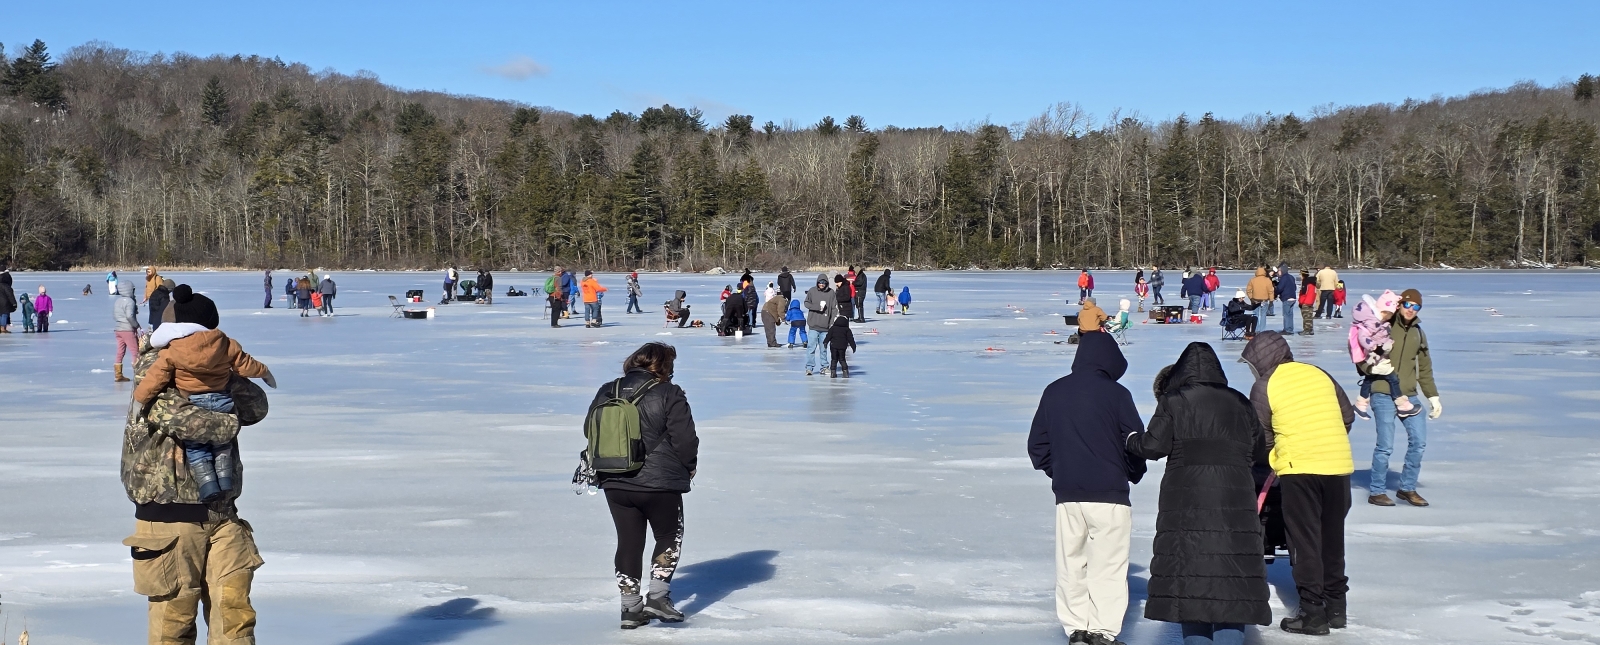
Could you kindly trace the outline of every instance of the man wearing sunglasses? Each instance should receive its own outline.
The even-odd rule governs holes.
[[[1426,336],[1420,325],[1419,314],[1422,308],[1422,296],[1417,289],[1407,289],[1402,293],[1399,314],[1391,326],[1392,351],[1388,357],[1400,381],[1401,393],[1411,398],[1412,405],[1419,405],[1418,393],[1427,398],[1430,411],[1426,419],[1437,419],[1442,413],[1442,405],[1435,384]],[[1374,383],[1373,409],[1377,438],[1373,457],[1369,490],[1369,504],[1394,507],[1395,502],[1388,496],[1386,482],[1393,445],[1397,415],[1388,383],[1380,381]],[[1396,497],[1414,506],[1428,506],[1428,502],[1416,492],[1423,453],[1426,446],[1426,420],[1419,414],[1400,420],[1405,429],[1408,443]]]

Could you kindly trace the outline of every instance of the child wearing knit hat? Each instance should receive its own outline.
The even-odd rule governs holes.
[[[168,386],[174,386],[194,405],[212,411],[228,413],[235,411],[228,385],[233,373],[248,378],[260,378],[271,387],[276,387],[275,380],[268,368],[243,351],[239,343],[216,329],[220,321],[216,306],[207,296],[194,293],[187,284],[177,286],[172,292],[172,300],[163,315],[167,321],[151,335],[150,344],[160,352],[135,389],[134,399],[147,406]],[[216,446],[184,441],[186,459],[200,490],[201,502],[211,502],[232,489],[233,458],[231,445]]]
[[[1349,334],[1350,356],[1361,374],[1360,395],[1355,404],[1355,413],[1364,418],[1370,418],[1369,409],[1373,381],[1387,380],[1396,408],[1398,417],[1405,418],[1418,414],[1422,409],[1412,404],[1409,399],[1401,394],[1398,377],[1388,362],[1388,357],[1393,345],[1390,334],[1391,321],[1402,299],[1391,291],[1386,290],[1377,300],[1363,294],[1363,302],[1356,305]]]

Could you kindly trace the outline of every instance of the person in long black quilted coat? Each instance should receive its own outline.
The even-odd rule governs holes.
[[[1131,454],[1151,460],[1167,459],[1162,479],[1145,614],[1148,619],[1183,624],[1185,636],[1214,637],[1217,642],[1242,641],[1243,624],[1269,625],[1271,616],[1251,464],[1265,452],[1263,431],[1247,397],[1230,387],[1219,360],[1209,343],[1195,342],[1155,382],[1158,406],[1145,431],[1129,434],[1126,447]]]

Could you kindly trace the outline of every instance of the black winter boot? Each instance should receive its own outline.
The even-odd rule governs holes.
[[[1327,606],[1320,604],[1314,604],[1302,599],[1297,615],[1283,619],[1280,624],[1282,630],[1291,633],[1309,635],[1326,635],[1330,633],[1327,615]]]
[[[624,608],[621,613],[621,620],[620,625],[621,629],[629,630],[648,625],[652,618],[645,612],[645,608],[642,605],[632,610]]]
[[[663,595],[659,597],[650,597],[645,604],[643,610],[647,615],[668,623],[683,622],[684,614],[675,608],[669,595]]]
[[[1342,629],[1346,628],[1347,622],[1347,604],[1345,599],[1338,600],[1329,600],[1327,603],[1327,610],[1328,626],[1332,629]]]

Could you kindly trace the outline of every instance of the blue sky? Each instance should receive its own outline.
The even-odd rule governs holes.
[[[388,2],[143,3],[71,1],[12,3],[0,25],[0,38],[10,54],[39,37],[58,54],[93,39],[144,52],[256,54],[348,73],[368,69],[393,86],[503,98],[580,113],[637,112],[650,105],[698,106],[716,120],[734,112],[753,114],[757,121],[811,123],[823,116],[863,115],[870,126],[956,126],[985,121],[1004,124],[1025,120],[1059,101],[1075,102],[1102,120],[1117,110],[1154,119],[1211,111],[1223,117],[1309,111],[1316,106],[1359,104],[1458,94],[1530,80],[1545,84],[1600,71],[1600,2],[1231,2],[597,2]]]

